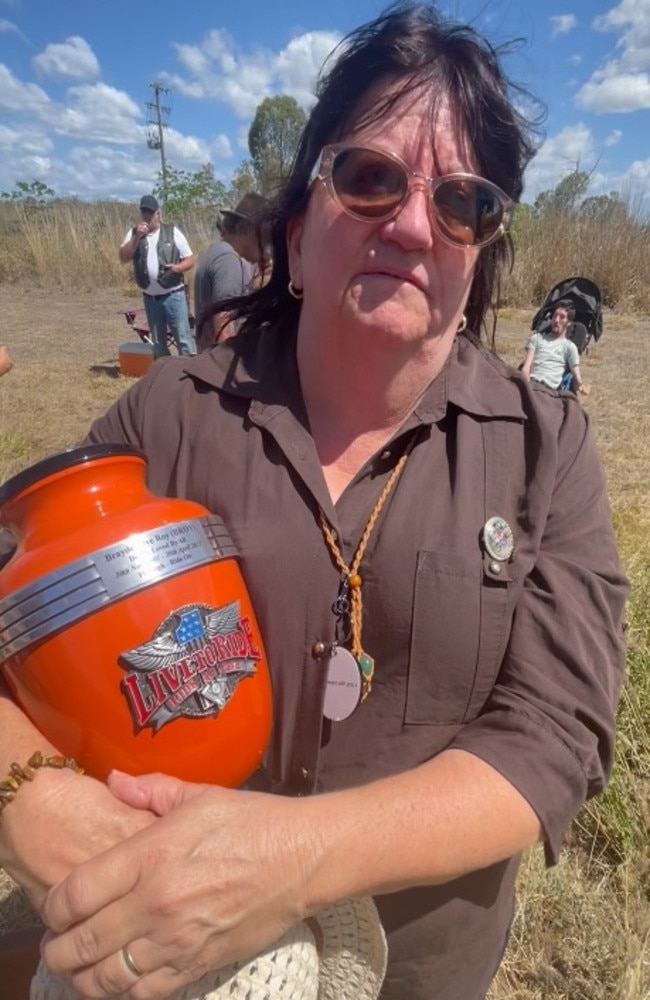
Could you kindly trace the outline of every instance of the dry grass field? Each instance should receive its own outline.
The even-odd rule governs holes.
[[[545,873],[539,851],[531,852],[520,877],[520,900],[509,949],[491,995],[493,1000],[649,1000],[650,991],[650,609],[650,318],[606,313],[604,337],[583,362],[584,377],[594,388],[584,404],[589,412],[604,461],[622,556],[633,586],[629,617],[629,679],[621,706],[619,748],[613,780],[605,796],[585,809],[573,829],[559,866]],[[126,388],[130,381],[118,374],[118,345],[132,338],[121,311],[139,303],[114,289],[76,293],[0,284],[1,342],[8,344],[16,366],[0,383],[0,481],[48,453],[71,445],[82,436],[90,421]],[[510,362],[520,361],[533,311],[509,311],[500,318],[496,347]]]

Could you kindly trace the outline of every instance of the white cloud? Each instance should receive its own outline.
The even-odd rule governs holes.
[[[551,26],[551,37],[554,38],[560,35],[566,34],[575,28],[578,22],[576,16],[572,14],[562,15],[553,16],[549,18]]]
[[[51,173],[50,186],[59,194],[71,194],[83,198],[114,198],[124,200],[132,199],[135,191],[149,191],[155,182],[160,166],[157,155],[147,150],[143,142],[140,155],[101,144],[78,146],[72,149],[67,160],[55,162]]]
[[[625,113],[650,107],[650,75],[646,73],[624,73],[620,71],[620,65],[612,62],[592,75],[591,79],[581,88],[575,98],[575,103],[583,109],[597,113]]]
[[[574,125],[565,127],[555,135],[547,138],[527,169],[525,179],[525,200],[534,201],[538,194],[543,191],[553,189],[562,178],[575,169],[590,170],[594,165],[596,158],[595,148],[592,133],[584,123],[579,122]]]
[[[172,128],[166,128],[164,134],[165,152],[171,162],[176,166],[182,163],[186,165],[190,164],[195,168],[210,161],[210,147],[204,140],[191,136],[184,135]]]
[[[7,66],[0,63],[0,111],[12,113],[21,113],[42,117],[52,103],[48,95],[38,85],[18,80]]]
[[[313,102],[313,87],[322,63],[340,39],[340,35],[332,32],[309,32],[294,38],[278,54],[261,48],[247,53],[238,48],[226,31],[216,29],[209,32],[198,46],[178,44],[176,50],[179,61],[186,75],[165,75],[172,87],[190,98],[223,102],[240,118],[252,117],[257,107],[265,97],[280,93],[291,95],[304,107]]]
[[[25,43],[29,44],[28,40],[20,30],[17,25],[12,22],[2,19],[0,22],[0,34],[5,33],[13,33]]]
[[[633,212],[642,213],[647,219],[650,202],[650,158],[645,160],[638,160],[629,165],[623,172],[603,172],[597,171],[591,174],[588,195],[596,195],[616,193],[627,202]]]
[[[48,142],[39,142],[36,136],[32,142],[28,136],[21,135],[19,131],[11,134],[13,130],[7,130],[1,129],[0,135],[0,160],[0,191],[9,191],[14,189],[16,181],[21,180],[31,181],[35,179],[47,182],[52,168],[52,159],[47,154]]]
[[[0,151],[15,156],[21,157],[25,155],[38,156],[52,152],[53,147],[52,141],[43,131],[27,126],[26,128],[12,127],[0,124]]]
[[[32,63],[35,70],[45,76],[74,79],[88,79],[98,76],[100,71],[99,63],[92,49],[84,39],[78,36],[71,36],[62,43],[50,43],[43,51],[33,58]]]
[[[599,32],[617,32],[620,36],[616,43],[618,58],[609,60],[596,71],[574,98],[578,106],[597,113],[618,112],[629,112],[650,107],[650,0],[623,0],[618,5],[594,19],[592,27]]]
[[[617,145],[622,137],[622,132],[617,129],[613,129],[604,140],[604,146],[607,148]]]
[[[645,196],[650,198],[650,158],[643,160],[637,160],[632,163],[625,173],[625,184],[633,191],[640,190],[645,193]]]
[[[229,137],[222,133],[220,133],[211,140],[210,147],[214,155],[219,158],[230,159],[233,155],[232,145]]]
[[[308,32],[292,40],[287,47],[276,56],[274,68],[278,79],[281,92],[293,96],[303,107],[309,107],[314,101],[314,85],[319,71],[328,56],[340,40],[340,36],[332,32]]]
[[[533,202],[542,191],[551,190],[568,174],[576,169],[589,172],[588,196],[617,192],[634,206],[650,204],[650,159],[635,161],[622,171],[608,172],[597,169],[600,150],[596,145],[592,134],[584,123],[580,122],[575,125],[566,127],[556,134],[548,138],[526,171],[524,201]],[[608,147],[615,145],[621,137],[620,130],[612,130],[603,144]]]
[[[67,93],[65,107],[59,108],[51,123],[58,134],[93,142],[132,144],[140,140],[142,131],[139,121],[143,116],[139,107],[129,95],[103,83],[78,85],[70,88]]]

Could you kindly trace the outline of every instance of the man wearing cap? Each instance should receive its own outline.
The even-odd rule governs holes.
[[[219,311],[210,316],[206,315],[211,306],[227,299],[248,293],[255,275],[255,268],[263,262],[265,253],[265,241],[263,229],[263,216],[268,206],[266,199],[251,191],[243,197],[234,209],[222,209],[218,227],[221,238],[210,245],[199,260],[194,281],[194,299],[197,322],[197,342],[200,350],[206,349],[235,332],[227,311]]]
[[[194,255],[183,233],[175,226],[162,223],[159,203],[153,195],[144,195],[140,201],[140,221],[136,226],[129,229],[119,249],[119,257],[122,263],[132,261],[137,284],[142,290],[149,329],[158,355],[170,355],[167,340],[167,328],[172,333],[179,355],[190,356],[196,354],[196,346],[190,326],[187,299],[185,294],[184,273],[194,267]]]

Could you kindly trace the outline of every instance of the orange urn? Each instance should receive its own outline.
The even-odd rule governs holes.
[[[187,780],[238,787],[259,767],[269,739],[272,708],[270,679],[262,640],[234,547],[223,521],[192,500],[156,497],[145,486],[146,459],[134,449],[121,445],[91,445],[52,455],[0,485],[0,524],[15,534],[17,550],[0,574],[0,667],[16,702],[59,751],[74,758],[91,774],[103,780],[113,767],[134,774],[160,771]]]

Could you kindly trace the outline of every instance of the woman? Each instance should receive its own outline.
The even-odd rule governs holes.
[[[256,294],[216,306],[236,311],[243,324],[237,336],[196,359],[161,362],[92,427],[90,441],[129,441],[148,453],[152,489],[193,497],[221,514],[238,546],[273,675],[275,728],[260,791],[227,791],[156,776],[134,779],[113,773],[108,789],[70,771],[40,773],[3,812],[3,860],[37,900],[71,869],[41,908],[52,931],[42,954],[53,972],[68,976],[83,996],[162,997],[204,971],[258,951],[307,914],[343,897],[374,893],[390,943],[383,999],[476,1000],[484,997],[506,943],[519,854],[539,840],[552,864],[565,831],[584,799],[602,788],[611,765],[614,711],[623,668],[620,622],[626,587],[618,567],[603,478],[578,401],[540,393],[481,346],[478,337],[508,254],[507,228],[532,149],[494,52],[472,29],[444,23],[429,6],[400,5],[352,34],[325,78],[273,222],[273,276]],[[44,743],[9,701],[0,719],[8,762]],[[335,696],[340,677],[353,696],[343,703]]]

